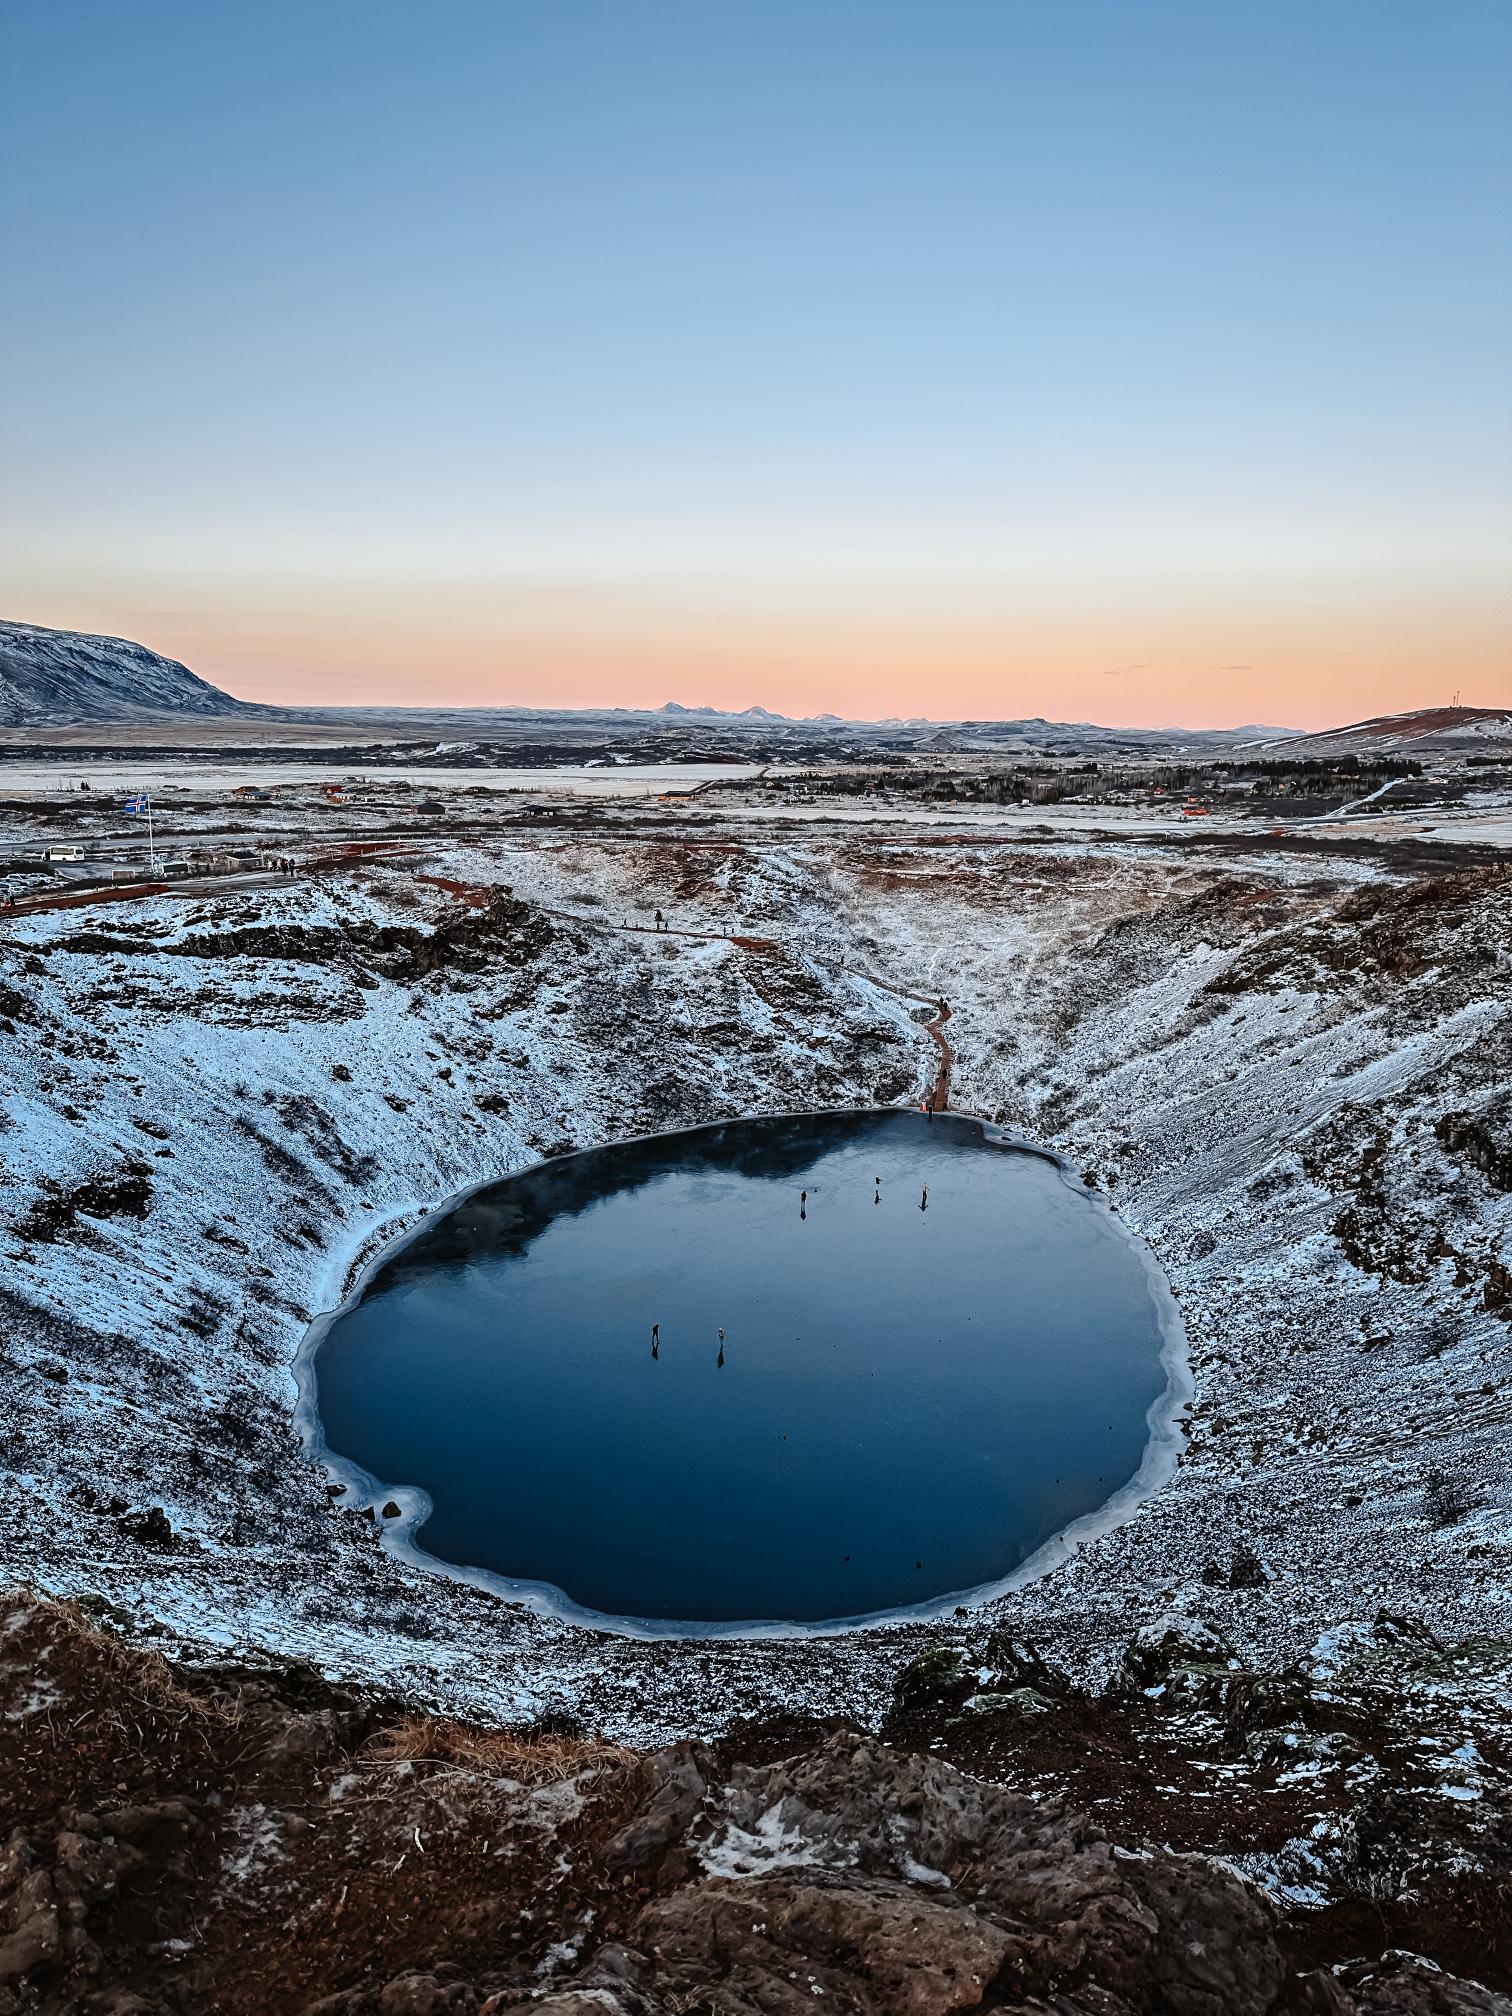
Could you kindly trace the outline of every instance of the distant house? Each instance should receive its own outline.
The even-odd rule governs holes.
[[[234,789],[231,795],[237,800],[265,802],[270,801],[271,793],[266,789],[253,785],[243,785]]]

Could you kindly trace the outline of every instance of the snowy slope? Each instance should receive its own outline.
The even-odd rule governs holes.
[[[191,717],[237,717],[257,714],[263,710],[235,699],[190,672],[184,665],[128,640],[47,629],[0,620],[0,726],[44,726],[83,722],[114,722]]]
[[[1447,706],[1379,717],[1285,740],[1285,754],[1294,758],[1387,754],[1432,755],[1512,755],[1512,707]]]

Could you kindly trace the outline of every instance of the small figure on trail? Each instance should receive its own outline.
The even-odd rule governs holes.
[[[806,1212],[807,1192],[804,1188],[800,1193],[800,1218],[806,1221]]]
[[[924,1185],[921,1190],[921,1198],[920,1207],[921,1211],[927,1211],[928,1197],[927,1185]]]
[[[718,1331],[719,1348],[717,1360],[717,1367],[722,1368],[725,1362],[724,1344],[725,1338],[725,1331],[721,1326]]]
[[[651,1335],[651,1354],[654,1360],[659,1358],[660,1322],[652,1324]]]
[[[658,933],[664,929],[664,919],[662,910],[658,907],[655,911],[654,924],[655,929]]]
[[[874,1179],[875,1186],[874,1195],[874,1205],[880,1205],[880,1178],[879,1176]]]

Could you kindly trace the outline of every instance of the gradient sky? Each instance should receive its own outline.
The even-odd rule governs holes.
[[[785,711],[1311,725],[1448,700],[1512,702],[1512,7],[1504,0],[397,0],[9,0],[0,18],[4,313],[0,320],[0,614],[139,637],[249,698],[314,702],[766,705]]]

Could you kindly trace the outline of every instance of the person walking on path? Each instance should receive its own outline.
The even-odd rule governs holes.
[[[724,1346],[725,1338],[725,1329],[721,1326],[718,1330],[719,1351],[718,1349],[717,1365],[720,1369],[724,1366],[725,1360]]]
[[[660,1333],[659,1322],[652,1325],[651,1334],[651,1354],[655,1360],[659,1358],[659,1337]]]
[[[926,1183],[921,1190],[921,1197],[920,1208],[921,1212],[927,1211],[928,1193]]]

